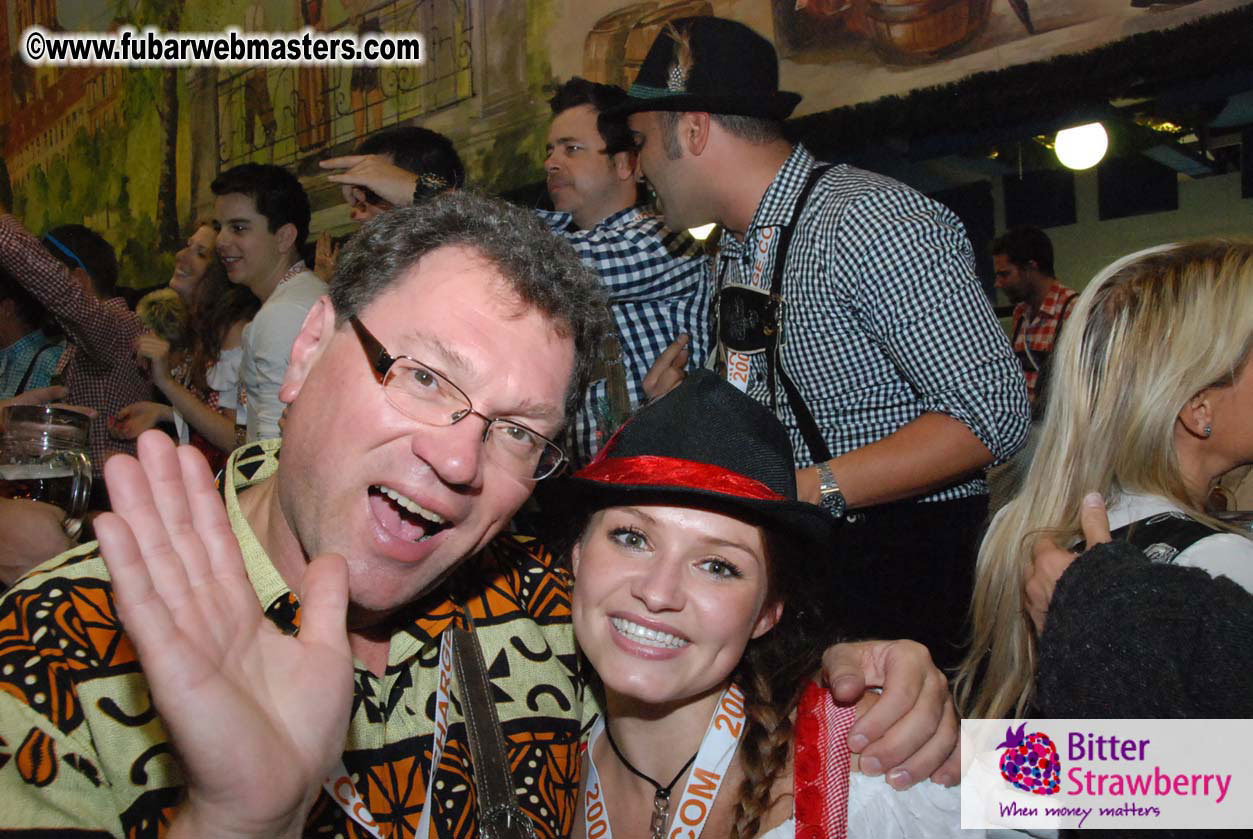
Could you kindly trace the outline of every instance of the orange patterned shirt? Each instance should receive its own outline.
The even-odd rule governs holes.
[[[106,569],[94,543],[57,558],[24,577],[0,602],[0,835],[8,829],[47,831],[41,835],[160,836],[181,799],[183,779],[131,646],[117,619]],[[343,761],[384,834],[397,839],[412,837],[424,805],[433,737],[439,634],[470,610],[490,675],[521,807],[529,814],[540,837],[567,836],[573,824],[579,784],[579,751],[582,690],[570,621],[569,576],[548,551],[523,537],[501,536],[430,596],[412,604],[408,623],[392,637],[388,664],[381,678],[358,665],[352,715]],[[262,550],[235,501],[237,492],[272,475],[277,467],[278,439],[241,447],[228,464],[227,507],[256,592],[267,616],[286,632],[296,630],[300,606]],[[455,678],[449,735],[436,777],[438,809],[431,832],[438,837],[472,837],[478,834],[473,775]],[[306,836],[367,836],[324,791],[310,814]]]

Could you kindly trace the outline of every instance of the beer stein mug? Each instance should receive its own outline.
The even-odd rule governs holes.
[[[73,536],[77,534],[89,503],[92,475],[91,462],[87,452],[89,419],[84,413],[61,408],[40,406],[10,406],[3,410],[3,434],[0,438],[0,497],[30,499],[55,505],[66,512],[66,531]]]

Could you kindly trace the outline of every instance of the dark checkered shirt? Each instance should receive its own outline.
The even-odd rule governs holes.
[[[0,265],[39,300],[55,317],[70,340],[59,367],[69,391],[68,403],[95,408],[97,415],[90,425],[90,455],[97,480],[107,455],[117,452],[135,453],[134,440],[115,440],[109,436],[106,423],[108,418],[127,405],[152,398],[151,384],[135,362],[134,340],[146,330],[120,296],[103,302],[87,292],[71,277],[69,269],[55,258],[13,217],[0,214]]]
[[[660,218],[632,208],[611,215],[589,230],[572,230],[570,214],[537,211],[542,221],[571,244],[584,262],[596,271],[608,293],[619,336],[631,405],[636,408],[644,399],[642,382],[653,362],[680,334],[690,334],[690,365],[702,365],[710,349],[709,316],[711,285],[700,245],[688,233],[668,230]],[[571,457],[576,465],[588,462],[614,429],[606,420],[608,405],[605,379],[591,383],[567,437]]]
[[[884,438],[924,413],[945,413],[967,426],[1000,462],[1022,446],[1030,419],[1022,371],[974,273],[972,249],[959,220],[950,210],[892,179],[841,164],[826,172],[814,189],[796,227],[782,289],[784,305],[781,364],[798,387],[834,457]],[[771,276],[779,233],[816,162],[805,148],[797,146],[765,193],[742,242],[724,236],[718,271],[721,282],[752,275],[754,254],[761,248],[763,277]],[[781,385],[776,382],[778,414],[790,432],[799,467],[813,463]],[[934,501],[970,497],[987,492],[981,475],[920,499]],[[764,353],[751,356],[748,394],[769,405]]]

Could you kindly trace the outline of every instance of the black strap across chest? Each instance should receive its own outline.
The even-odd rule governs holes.
[[[818,182],[833,165],[825,164],[812,169],[794,204],[788,221],[780,230],[771,280],[768,300],[761,314],[761,328],[767,364],[768,387],[772,409],[777,415],[776,378],[781,382],[790,407],[813,461],[823,462],[831,459],[830,451],[820,430],[797,387],[779,361],[779,340],[784,315],[785,301],[782,295],[782,287],[791,244],[799,218]],[[723,316],[724,303],[727,299],[720,288],[718,306],[721,341],[724,337],[722,333],[726,320]]]
[[[1143,518],[1111,531],[1111,541],[1128,543],[1146,554],[1151,561],[1171,563],[1179,555],[1201,539],[1225,532],[1178,512],[1165,512]],[[1086,542],[1080,542],[1074,550],[1081,553],[1087,549]]]
[[[1204,538],[1223,532],[1219,529],[1181,514],[1171,513],[1162,513],[1133,522],[1110,533],[1113,541],[1124,541],[1143,551],[1154,561],[1171,562],[1182,552]]]
[[[58,345],[50,342],[41,347],[32,358],[17,386],[15,393],[19,394],[24,392],[31,376],[40,357],[47,351]]]

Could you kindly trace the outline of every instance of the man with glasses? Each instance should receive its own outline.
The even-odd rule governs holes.
[[[382,216],[349,243],[329,294],[314,305],[294,345],[281,397],[290,404],[284,439],[247,445],[231,456],[220,499],[202,458],[154,433],[139,438],[140,460],[117,459],[108,474],[119,514],[98,521],[101,541],[22,581],[0,603],[0,625],[19,628],[0,638],[0,750],[0,827],[155,836],[168,822],[168,836],[424,835],[420,816],[431,814],[430,833],[477,837],[485,766],[469,756],[460,677],[441,675],[441,635],[472,620],[486,664],[520,814],[540,837],[566,836],[573,826],[579,779],[582,686],[569,621],[568,576],[537,543],[499,533],[539,480],[555,473],[565,457],[553,442],[587,374],[588,360],[609,325],[602,292],[572,251],[524,211],[467,193],[454,193]],[[930,772],[952,747],[927,732],[920,772]]]
[[[99,480],[104,461],[115,452],[135,453],[134,441],[114,439],[108,434],[108,423],[115,413],[131,403],[152,399],[152,385],[135,361],[134,342],[145,330],[139,319],[114,291],[118,277],[118,266],[113,247],[98,234],[82,225],[66,225],[52,229],[38,240],[12,216],[0,214],[0,268],[34,296],[54,316],[70,340],[58,367],[58,379],[68,387],[68,402],[96,410],[89,429],[90,454],[95,477]],[[93,487],[93,509],[108,509],[103,480]]]
[[[627,98],[623,89],[574,77],[562,84],[549,102],[553,117],[549,127],[544,164],[548,191],[556,212],[539,211],[542,221],[570,242],[584,262],[596,271],[609,296],[616,330],[601,352],[602,360],[573,420],[568,437],[576,464],[588,462],[631,411],[647,400],[644,381],[651,365],[675,342],[688,338],[679,363],[704,364],[708,346],[708,316],[712,286],[705,274],[705,258],[700,245],[685,230],[668,230],[660,217],[646,211],[647,194],[640,187],[635,145],[625,119],[604,113]]]
[[[544,165],[547,188],[556,212],[536,210],[542,221],[571,244],[584,263],[596,271],[609,297],[615,328],[600,351],[600,360],[565,437],[575,466],[587,463],[628,415],[647,399],[645,381],[652,364],[665,354],[659,370],[704,364],[710,340],[709,309],[712,290],[701,245],[685,231],[668,229],[660,217],[647,211],[648,194],[640,187],[635,146],[625,118],[606,113],[627,98],[622,88],[592,82],[576,76],[559,85],[549,103],[553,116],[549,127]],[[391,162],[384,149],[365,151],[370,138],[357,156],[322,161],[323,168],[350,168],[329,177],[354,195],[367,192],[387,206],[400,206],[421,198],[421,186],[398,158]]]

